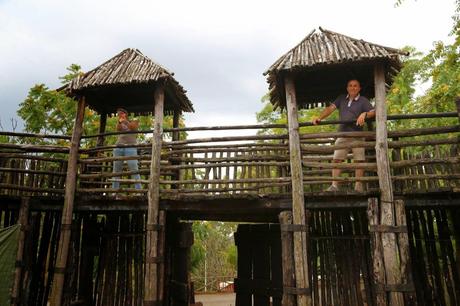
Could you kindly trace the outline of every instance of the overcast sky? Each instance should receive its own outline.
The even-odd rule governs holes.
[[[321,26],[326,29],[387,46],[398,48],[409,45],[426,52],[436,40],[448,41],[448,34],[452,26],[451,16],[454,12],[455,0],[406,0],[401,7],[394,8],[394,0],[351,0],[253,1],[247,0],[215,1],[153,1],[104,1],[0,0],[0,101],[2,109],[0,118],[5,130],[12,130],[8,120],[16,115],[19,103],[26,97],[30,87],[37,83],[44,83],[53,89],[59,86],[58,76],[66,74],[65,68],[74,63],[81,65],[84,72],[88,71],[126,48],[135,48],[174,73],[176,78],[187,90],[196,112],[185,117],[189,126],[255,123],[255,114],[262,106],[260,100],[267,90],[267,83],[262,73],[278,58],[299,42],[312,30]]]

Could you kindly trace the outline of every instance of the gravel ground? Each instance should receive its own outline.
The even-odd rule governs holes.
[[[195,301],[198,302],[202,302],[204,306],[235,306],[235,293],[220,293],[218,294],[199,294],[195,295]]]

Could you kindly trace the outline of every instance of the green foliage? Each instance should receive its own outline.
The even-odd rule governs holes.
[[[398,75],[394,78],[394,82],[387,96],[389,114],[396,114],[444,112],[456,111],[454,101],[460,94],[460,33],[459,20],[460,0],[456,0],[456,11],[453,17],[454,25],[450,35],[454,37],[454,43],[450,44],[446,44],[440,41],[434,43],[433,48],[427,54],[423,54],[413,48],[407,47],[406,50],[410,52],[411,56],[404,61],[404,66]],[[398,129],[403,129],[456,124],[457,119],[432,119],[403,121],[391,123],[391,128]],[[427,88],[424,92],[416,96],[415,89],[417,86]]]
[[[20,108],[17,112],[20,117],[24,120],[26,132],[35,133],[48,133],[70,135],[71,133],[76,112],[76,101],[66,96],[64,92],[59,92],[55,90],[51,90],[44,84],[37,84],[29,90],[27,98],[20,104]],[[64,83],[81,73],[80,66],[74,64],[67,68],[69,73],[60,78]],[[85,118],[86,123],[95,119],[89,112]]]
[[[265,124],[283,124],[287,125],[287,115],[285,111],[280,109],[274,110],[273,105],[270,103],[268,94],[264,95],[261,100],[263,104],[262,110],[256,113],[256,118],[258,123]],[[314,117],[318,117],[323,108],[316,108],[314,109],[299,109],[299,122],[310,122]],[[335,130],[335,127],[327,125],[322,125],[316,126],[301,127],[300,130],[301,133],[307,133],[326,132]],[[285,134],[287,133],[286,129],[278,128],[268,128],[266,129],[261,129],[257,134],[268,135],[274,135]],[[338,118],[338,113],[334,112],[328,119],[334,120]]]
[[[236,230],[236,224],[229,223],[210,221],[193,222],[194,240],[194,244],[191,250],[191,269],[192,277],[195,283],[195,288],[198,290],[204,286],[204,279],[206,275],[207,284],[212,284],[207,290],[217,289],[213,280],[223,276],[232,277],[236,274],[237,254],[233,239],[233,234]]]

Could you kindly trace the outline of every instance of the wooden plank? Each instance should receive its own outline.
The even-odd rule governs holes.
[[[19,212],[18,224],[21,226],[21,230],[19,234],[17,255],[16,256],[16,262],[22,264],[16,265],[13,285],[12,289],[11,294],[12,301],[15,301],[10,305],[17,305],[20,303],[16,303],[21,299],[21,284],[23,271],[24,255],[25,241],[27,232],[29,215],[29,197],[21,198],[21,206]]]
[[[446,299],[444,292],[443,283],[444,277],[445,277],[441,271],[441,262],[439,257],[437,245],[436,240],[436,235],[434,227],[434,220],[433,215],[434,209],[428,209],[425,214],[422,215],[422,218],[424,225],[422,228],[425,234],[427,247],[430,258],[429,263],[431,266],[434,280],[433,287],[435,290],[435,301],[437,305],[448,305]]]
[[[99,248],[99,230],[97,226],[97,215],[84,213],[82,215],[83,220],[81,258],[79,284],[79,291],[78,295],[81,300],[88,304],[93,304],[93,287],[94,283],[93,279],[94,263],[95,256],[97,255]]]
[[[63,273],[67,267],[67,263],[71,233],[70,226],[72,223],[72,219],[78,167],[77,163],[81,136],[83,131],[83,123],[85,108],[85,99],[83,96],[78,103],[76,115],[69,152],[69,157],[65,187],[64,206],[61,219],[61,228],[56,259],[56,266],[57,268],[54,273],[53,281],[53,285],[50,297],[50,306],[57,306],[61,305],[64,281],[65,281],[65,273]]]
[[[255,235],[252,238],[252,242],[254,249],[253,276],[253,280],[264,280],[269,283],[270,279],[270,265],[269,258],[270,260],[269,237],[269,224],[255,224],[251,226],[251,233]],[[253,298],[254,306],[265,306],[270,304],[270,297],[268,294],[268,287],[262,287],[258,290],[254,293]],[[266,282],[260,282],[259,284]]]
[[[281,230],[282,263],[283,273],[283,287],[295,287],[294,268],[293,245],[293,233],[287,231]],[[279,219],[281,226],[288,225],[292,224],[292,212],[288,211],[284,211],[279,214]],[[294,295],[286,294],[284,291],[282,302],[282,306],[296,306],[296,301]]]
[[[160,210],[159,215],[159,222],[160,228],[158,242],[158,257],[164,259],[159,263],[158,276],[158,300],[163,301],[165,298],[164,292],[165,292],[165,254],[165,248],[166,234],[165,230],[166,222],[166,213],[164,210]]]
[[[319,240],[315,240],[315,236],[321,236],[318,232],[319,225],[318,224],[318,211],[312,211],[310,220],[312,227],[311,235],[310,240],[310,247],[309,249],[310,253],[311,268],[312,280],[311,284],[312,292],[312,301],[313,305],[320,305],[319,294],[320,293],[318,283],[319,274],[318,267],[318,258],[322,252],[318,252],[318,248]]]
[[[400,253],[401,279],[401,284],[413,284],[412,276],[410,272],[411,270],[410,252],[409,241],[408,233],[398,233],[398,242]],[[407,226],[407,221],[405,205],[403,200],[396,200],[395,203],[396,225],[399,226]],[[416,297],[415,292],[404,294],[405,305],[416,304]]]
[[[410,229],[414,236],[412,240],[412,248],[414,256],[411,257],[414,259],[414,279],[417,295],[418,302],[422,305],[434,304],[433,291],[429,283],[433,283],[432,275],[428,261],[425,239],[421,227],[424,226],[423,222],[420,217],[423,213],[423,210],[410,210],[411,221],[408,225],[408,230]]]
[[[449,305],[457,305],[456,293],[454,290],[454,283],[455,285],[453,274],[450,269],[453,258],[452,255],[453,255],[450,236],[447,221],[444,217],[441,212],[442,208],[437,208],[439,209],[434,210],[434,219],[436,226],[437,232],[437,236],[439,243],[440,262],[442,263],[442,267],[443,281],[444,292],[448,291],[447,292],[446,298],[448,298],[446,302]]]
[[[238,286],[238,280],[248,280],[252,278],[253,250],[251,242],[248,238],[250,238],[250,224],[239,224],[237,231],[234,235],[235,243],[237,247],[238,258],[237,271],[237,276],[235,290],[236,294],[235,305],[238,306],[252,306],[252,295],[248,289],[243,287]]]
[[[283,280],[282,251],[282,243],[280,229],[280,224],[270,224],[270,275],[270,282],[272,285],[272,306],[289,306],[291,305],[282,304],[283,294],[282,296]],[[276,291],[273,290],[276,289]]]
[[[288,121],[289,137],[289,147],[292,185],[292,200],[293,224],[308,225],[306,215],[304,201],[303,178],[301,158],[301,153],[299,131],[298,114],[296,97],[294,81],[292,76],[285,76],[285,83],[286,104]],[[294,232],[294,258],[296,281],[296,287],[302,289],[310,289],[309,278],[307,249],[308,241],[307,232]],[[297,295],[297,305],[311,305],[311,294],[307,295]]]

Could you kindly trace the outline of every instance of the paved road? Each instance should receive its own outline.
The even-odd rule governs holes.
[[[204,306],[235,306],[235,293],[220,293],[218,294],[199,294],[195,295],[195,301],[198,302],[202,302]]]

